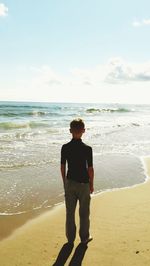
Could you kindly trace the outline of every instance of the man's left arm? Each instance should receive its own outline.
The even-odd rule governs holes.
[[[65,188],[66,173],[66,160],[65,149],[64,144],[61,149],[61,164],[60,168],[61,174],[63,180],[63,184]]]

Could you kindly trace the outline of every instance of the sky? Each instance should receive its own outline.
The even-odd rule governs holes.
[[[0,101],[13,101],[82,102],[117,103],[142,103],[150,104],[150,4],[149,0],[85,0],[0,0]]]

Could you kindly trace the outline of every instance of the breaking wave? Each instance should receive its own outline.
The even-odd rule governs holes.
[[[97,113],[95,112],[100,113],[106,113],[121,112],[119,113],[128,112],[133,112],[134,110],[133,109],[121,108],[100,108],[102,109],[96,108],[90,108],[85,110],[87,111],[85,112],[92,113]]]
[[[13,111],[15,112],[10,111],[4,112],[0,112],[0,116],[9,118],[10,116],[10,118],[13,117],[34,117],[49,116],[56,116],[61,115],[59,112],[59,114],[55,112],[42,111],[32,110],[33,111],[21,112],[17,112]]]
[[[48,127],[50,126],[49,123],[43,122],[30,122],[26,121],[28,122],[19,122],[21,123],[17,122],[19,123],[15,122],[0,122],[0,129],[8,130],[15,129],[30,128]]]

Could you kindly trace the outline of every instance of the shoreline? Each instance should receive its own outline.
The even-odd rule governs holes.
[[[45,209],[41,209],[33,210],[23,213],[12,215],[1,215],[0,228],[1,226],[2,232],[0,236],[0,242],[12,236],[17,230],[21,230],[24,226],[32,221],[37,219],[41,216],[47,213],[52,212],[58,207],[60,206],[64,206],[64,201],[60,201],[62,202],[56,203],[49,208],[44,210]],[[142,156],[140,157],[136,157],[141,161],[143,172],[146,178],[145,179],[143,182],[139,183],[129,186],[122,187],[118,188],[112,188],[100,191],[98,191],[91,195],[92,198],[98,197],[106,193],[108,193],[123,190],[127,189],[131,189],[138,186],[147,183],[150,177],[147,174],[145,159],[150,157],[150,156]]]
[[[149,238],[150,232],[150,224],[149,226],[150,212],[149,206],[150,198],[149,194],[150,186],[150,157],[146,156],[144,160],[145,169],[147,178],[146,182],[137,185],[133,187],[120,189],[103,193],[92,197],[91,208],[91,233],[93,237],[93,241],[89,245],[83,260],[83,265],[87,266],[91,265],[96,266],[100,265],[107,266],[127,266],[125,265],[132,266],[150,265],[150,250],[149,246],[150,242]],[[3,266],[24,266],[28,265],[39,266],[46,266],[51,265],[55,262],[61,248],[66,241],[64,229],[65,219],[65,211],[64,204],[62,204],[32,220],[28,222],[23,226],[15,231],[12,235],[0,242],[0,250],[1,262]],[[78,233],[75,243],[75,250],[79,243]]]

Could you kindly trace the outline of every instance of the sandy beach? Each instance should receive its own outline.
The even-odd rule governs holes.
[[[150,200],[150,184],[149,180],[143,184],[127,189],[122,189],[105,193],[92,197],[91,208],[91,233],[93,237],[93,241],[88,244],[88,247],[80,245],[79,237],[77,236],[74,247],[72,250],[65,245],[66,241],[64,230],[65,218],[65,208],[64,204],[58,206],[53,210],[41,215],[41,216],[28,222],[23,226],[18,229],[9,237],[0,242],[0,258],[2,266],[25,266],[29,265],[38,266],[52,266],[57,260],[63,264],[56,263],[55,265],[65,265],[61,262],[66,259],[66,265],[70,265],[99,266],[99,265],[106,266],[141,266],[150,265],[150,210],[149,206]],[[150,158],[146,158],[144,159],[147,175],[150,176]],[[65,256],[63,254],[63,260],[61,257],[63,253]]]

